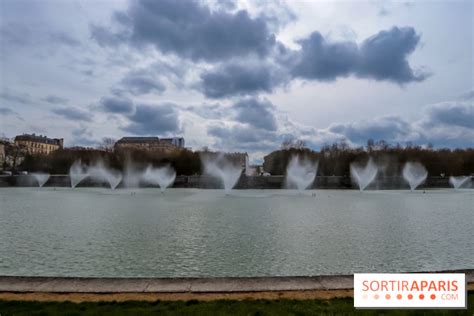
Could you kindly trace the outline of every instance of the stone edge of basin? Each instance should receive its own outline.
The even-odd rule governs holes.
[[[15,292],[19,293],[36,292],[63,293],[226,293],[249,292],[294,291],[327,290],[353,290],[353,275],[322,275],[317,276],[275,277],[228,277],[206,278],[98,278],[76,277],[37,277],[15,276],[0,276],[0,292]],[[474,284],[474,269],[468,270],[458,270],[427,272],[425,273],[466,273],[466,281]]]

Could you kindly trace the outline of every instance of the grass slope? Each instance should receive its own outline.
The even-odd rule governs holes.
[[[145,302],[138,301],[118,302],[75,303],[67,302],[43,302],[21,301],[0,301],[0,316],[21,315],[98,315],[102,316],[111,315],[322,315],[337,315],[341,314],[348,315],[456,315],[474,315],[474,292],[470,292],[468,296],[468,310],[443,310],[439,311],[429,310],[354,310],[352,299],[313,300],[258,300],[236,301],[222,300],[205,302],[193,300],[189,301],[167,301]]]

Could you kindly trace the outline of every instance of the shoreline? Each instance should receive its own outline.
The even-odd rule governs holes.
[[[248,176],[242,175],[233,189],[285,189],[285,176]],[[171,188],[221,189],[222,185],[220,180],[214,177],[199,175],[193,176],[177,176]],[[349,176],[316,176],[313,184],[307,189],[332,189],[359,190],[358,185],[353,182]],[[365,190],[401,190],[410,189],[403,177],[397,176],[385,177],[381,176],[372,182]],[[28,175],[0,175],[0,187],[38,187],[37,183]],[[436,188],[453,188],[449,182],[449,177],[431,176],[426,179],[426,181],[417,188],[418,190]],[[47,182],[45,183],[44,187],[71,187],[71,181],[69,175],[51,175]],[[89,179],[85,179],[76,187],[109,187],[101,183],[95,183]],[[138,187],[142,188],[158,188],[158,186],[147,185]],[[474,177],[471,177],[471,184],[466,187],[474,187]],[[116,188],[122,188],[127,187],[121,182]]]
[[[322,275],[321,276],[295,277],[203,278],[89,278],[67,277],[38,277],[0,276],[0,300],[93,302],[106,301],[128,301],[132,300],[147,301],[165,300],[170,301],[193,300],[210,301],[215,300],[296,299],[300,300],[311,299],[325,299],[353,297],[353,275]],[[426,272],[424,273],[466,273],[467,291],[474,291],[474,269],[466,270],[453,270]]]

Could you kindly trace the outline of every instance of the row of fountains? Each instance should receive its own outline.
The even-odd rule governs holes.
[[[86,179],[98,183],[106,183],[111,189],[115,189],[120,183],[129,188],[138,187],[143,184],[159,186],[162,192],[174,183],[176,176],[175,170],[169,165],[157,168],[150,166],[141,170],[130,164],[123,174],[106,166],[103,162],[99,161],[89,166],[77,161],[71,166],[69,174],[72,189]],[[285,183],[286,188],[302,191],[308,188],[315,182],[319,162],[303,159],[298,156],[293,156],[287,167]],[[242,173],[242,168],[226,160],[224,156],[203,159],[204,174],[220,179],[227,193],[236,185]],[[354,163],[350,165],[351,178],[359,187],[360,191],[365,190],[376,178],[380,169],[373,160],[369,159],[365,165]],[[428,174],[426,168],[418,162],[407,162],[404,166],[402,172],[403,179],[408,183],[412,192],[426,180]],[[456,189],[463,187],[471,177],[467,176],[451,177],[448,182]],[[49,173],[32,173],[31,175],[41,188],[49,180]]]
[[[87,179],[95,183],[106,183],[111,189],[115,189],[122,181],[125,187],[138,187],[143,184],[159,186],[162,192],[168,187],[173,184],[176,176],[175,170],[169,166],[165,166],[157,168],[150,166],[143,170],[139,170],[131,165],[127,167],[124,173],[115,170],[107,167],[101,160],[89,166],[84,164],[77,160],[71,167],[69,173],[71,188],[74,188],[83,181]],[[36,181],[41,188],[48,180],[50,176],[48,173],[41,173],[39,172],[30,174]]]
[[[295,187],[299,190],[305,190],[313,184],[317,173],[318,163],[307,160],[301,160],[297,155],[290,160],[287,168],[286,185],[291,188]],[[379,166],[370,158],[365,165],[355,163],[351,163],[350,168],[351,179],[356,182],[359,187],[360,191],[365,190],[369,185],[375,181],[379,172]],[[412,191],[421,185],[427,179],[428,173],[425,167],[420,162],[407,162],[404,166],[402,172],[402,177],[409,185]],[[467,176],[451,176],[449,179],[450,184],[456,189],[463,187],[472,177]]]

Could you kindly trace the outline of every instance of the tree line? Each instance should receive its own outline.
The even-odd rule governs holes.
[[[365,147],[351,147],[344,141],[324,146],[318,151],[313,151],[298,143],[294,146],[285,142],[281,149],[271,153],[264,158],[263,168],[271,174],[276,175],[285,174],[287,164],[293,155],[298,155],[304,159],[308,159],[319,162],[318,175],[325,176],[350,176],[350,163],[364,164],[371,158],[378,165],[380,173],[385,176],[399,176],[404,165],[408,161],[421,162],[431,176],[454,176],[474,174],[474,148],[460,149],[434,149],[429,145],[425,147],[408,144],[404,146],[399,144],[391,145],[384,141],[375,142],[370,139]]]
[[[304,142],[284,142],[281,149],[274,151],[264,157],[263,169],[272,175],[285,175],[286,167],[292,156],[297,155],[304,159],[308,159],[319,162],[318,175],[325,176],[348,176],[350,172],[350,164],[354,162],[364,164],[371,158],[379,167],[380,172],[386,176],[396,176],[400,174],[404,164],[408,161],[417,161],[424,165],[431,176],[446,176],[469,175],[474,174],[474,148],[460,149],[434,149],[430,146],[425,147],[410,145],[402,146],[398,144],[391,145],[383,141],[375,142],[369,139],[367,146],[354,148],[343,142],[323,146],[319,151],[312,150],[306,147]],[[148,165],[159,166],[169,164],[175,169],[178,175],[188,175],[201,174],[203,170],[201,159],[203,152],[189,150],[185,149],[170,153],[136,150],[118,151],[99,149],[66,149],[58,150],[48,155],[27,155],[18,167],[19,170],[48,172],[52,174],[67,174],[71,165],[78,160],[85,164],[92,164],[101,159],[109,167],[119,170],[125,170],[130,162],[139,167],[144,167]]]

